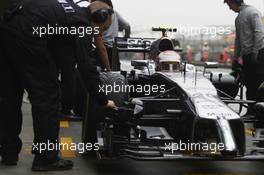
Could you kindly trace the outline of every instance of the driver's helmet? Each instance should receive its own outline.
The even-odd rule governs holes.
[[[181,69],[181,59],[180,55],[177,52],[170,50],[162,52],[158,55],[158,70],[161,71],[171,71],[169,72],[180,71]]]

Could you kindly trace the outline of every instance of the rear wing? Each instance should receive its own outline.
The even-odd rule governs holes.
[[[157,27],[152,27],[152,31],[158,32],[156,31],[165,32],[175,32],[176,33],[177,32],[177,28],[171,28]]]
[[[146,59],[146,54],[150,52],[150,49],[153,42],[157,40],[156,38],[142,38],[136,37],[132,38],[116,37],[113,45],[112,62],[112,68],[114,71],[119,69],[118,59],[119,55],[120,52],[135,53],[143,53],[144,55],[144,59]]]
[[[116,50],[120,52],[149,52],[152,44],[156,39],[157,38],[130,38],[116,37],[115,40],[114,45]]]

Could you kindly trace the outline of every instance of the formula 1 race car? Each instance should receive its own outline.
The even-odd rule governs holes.
[[[195,159],[226,160],[264,160],[264,152],[262,147],[263,133],[261,129],[256,133],[257,137],[248,136],[246,130],[248,126],[245,122],[262,124],[259,118],[263,114],[264,104],[235,98],[239,89],[234,77],[228,74],[216,74],[206,71],[216,65],[207,62],[203,71],[199,71],[196,66],[184,63],[177,51],[174,50],[173,43],[167,38],[160,39],[158,47],[160,51],[157,55],[157,60],[147,60],[147,54],[151,52],[151,44],[154,40],[150,39],[132,38],[116,38],[114,53],[125,52],[127,57],[131,57],[130,53],[137,53],[134,61],[125,57],[126,62],[131,61],[132,70],[130,70],[108,73],[101,73],[102,86],[100,90],[107,94],[108,98],[114,100],[118,107],[116,110],[103,109],[97,106],[93,98],[89,98],[88,108],[83,126],[83,142],[97,142],[100,146],[100,150],[97,152],[98,158],[107,158],[126,157],[139,160]],[[249,117],[241,117],[239,113],[230,107],[229,104],[239,104],[243,107],[250,103],[256,104],[257,116]],[[137,59],[141,54],[137,54],[141,53],[142,59]]]

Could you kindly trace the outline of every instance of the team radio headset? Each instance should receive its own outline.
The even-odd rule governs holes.
[[[236,3],[239,4],[243,2],[243,0],[232,0]],[[224,0],[224,2],[227,2],[229,0]]]
[[[233,0],[237,3],[242,3],[244,1],[242,0]]]
[[[99,23],[103,23],[107,20],[109,16],[113,14],[114,12],[112,8],[104,8],[97,10],[91,14],[91,16],[94,22]]]
[[[95,11],[96,12],[91,13],[91,16],[94,22],[99,23],[103,23],[107,20],[108,16],[113,14],[114,12],[115,11],[111,8],[104,8],[100,9]],[[84,0],[76,0],[74,1],[78,6],[87,8],[90,4],[90,3]]]

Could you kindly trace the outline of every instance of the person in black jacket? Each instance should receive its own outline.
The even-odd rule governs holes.
[[[69,45],[61,49],[58,53],[57,49],[55,52],[58,56],[60,64],[59,70],[60,76],[61,101],[60,120],[73,121],[81,121],[83,117],[85,109],[86,99],[84,94],[80,94],[82,88],[84,93],[83,84],[79,74],[78,70],[76,70],[76,64],[71,57],[74,57],[74,53],[68,52]],[[96,62],[100,69],[110,71],[110,64],[108,58],[107,51],[104,44],[101,34],[97,34],[99,35],[94,36],[94,44],[96,48],[97,53],[94,57],[96,58]],[[77,1],[76,4],[83,8],[87,8],[90,4],[89,2],[83,3],[86,1]],[[105,3],[111,7],[107,2],[103,2]]]
[[[109,6],[103,3],[92,3],[88,9],[83,10],[68,0],[22,0],[18,5],[9,11],[12,12],[5,16],[4,23],[0,23],[0,81],[4,82],[0,87],[0,143],[2,151],[2,163],[5,165],[16,165],[18,160],[18,155],[21,151],[22,143],[19,135],[21,131],[22,117],[21,107],[23,90],[27,89],[32,106],[32,110],[34,134],[34,142],[32,148],[32,152],[35,156],[32,168],[33,171],[62,170],[72,169],[74,162],[61,159],[58,155],[59,149],[50,149],[49,145],[57,146],[59,134],[58,109],[59,99],[59,87],[57,73],[57,65],[58,61],[55,53],[63,51],[67,48],[67,53],[74,53],[73,59],[77,63],[86,87],[92,96],[96,98],[98,103],[102,106],[113,108],[115,107],[114,102],[107,100],[105,94],[99,90],[100,79],[96,67],[93,62],[92,53],[92,35],[97,34],[106,29],[111,23],[111,11]],[[82,29],[87,29],[85,35]]]

